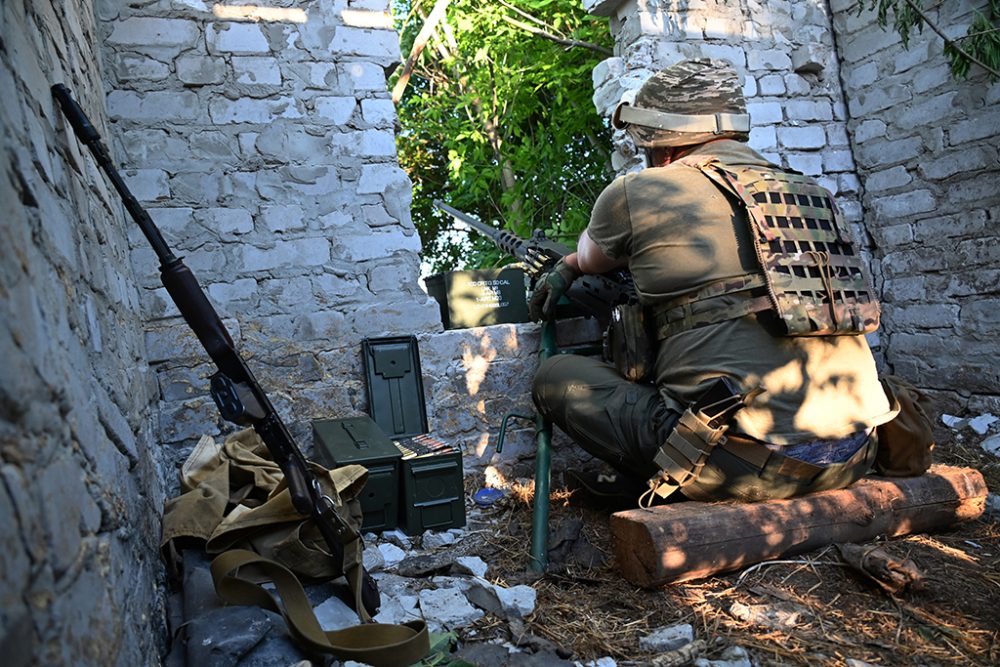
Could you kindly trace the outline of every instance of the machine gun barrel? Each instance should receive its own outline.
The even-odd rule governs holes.
[[[542,231],[536,230],[529,239],[523,239],[507,231],[492,227],[438,200],[433,200],[434,206],[470,226],[491,240],[505,252],[524,263],[527,272],[533,280],[550,268],[561,258],[572,252],[568,247],[547,239]],[[619,270],[612,273],[596,275],[592,274],[585,275],[574,281],[565,297],[576,307],[565,314],[569,316],[595,316],[603,327],[609,322],[611,310],[617,305],[632,302],[636,298],[634,285],[628,272]]]

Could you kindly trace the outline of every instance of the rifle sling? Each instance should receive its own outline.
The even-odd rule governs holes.
[[[300,582],[292,572],[278,563],[246,550],[237,549],[224,552],[213,560],[211,570],[217,594],[225,603],[241,605],[254,605],[282,614],[292,636],[301,647],[312,654],[330,654],[341,660],[352,660],[380,667],[405,667],[421,661],[429,652],[429,639],[425,621],[417,620],[398,625],[366,623],[336,631],[326,631],[322,629]],[[252,568],[256,580],[266,579],[274,583],[280,603],[263,587],[239,575],[238,570],[243,567]],[[348,573],[348,580],[354,590],[359,582],[356,571],[353,578]]]

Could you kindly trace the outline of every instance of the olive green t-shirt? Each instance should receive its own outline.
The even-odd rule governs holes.
[[[752,315],[680,332],[660,342],[655,371],[657,385],[668,407],[681,410],[700,395],[699,384],[723,374],[735,379],[747,390],[759,386],[766,390],[737,415],[735,430],[774,444],[794,444],[818,439],[837,438],[886,422],[894,415],[878,380],[874,360],[864,336],[780,337],[769,334]],[[695,291],[708,284],[759,270],[745,212],[697,169],[679,162],[664,167],[647,169],[616,179],[598,196],[586,234],[611,258],[627,258],[642,305],[655,305]],[[700,146],[692,155],[713,155],[728,165],[774,165],[741,142],[722,140]]]

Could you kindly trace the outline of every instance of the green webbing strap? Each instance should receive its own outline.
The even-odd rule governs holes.
[[[427,627],[422,619],[399,625],[366,623],[336,631],[326,631],[322,629],[300,582],[292,572],[280,564],[247,550],[231,550],[218,555],[210,566],[217,594],[225,603],[258,606],[282,614],[293,638],[306,652],[332,655],[341,660],[352,660],[378,667],[405,667],[421,661],[430,652]],[[266,589],[250,580],[239,576],[238,570],[243,567],[251,568],[256,581],[263,579],[273,582],[281,605]],[[357,588],[352,578],[347,576],[353,588]]]

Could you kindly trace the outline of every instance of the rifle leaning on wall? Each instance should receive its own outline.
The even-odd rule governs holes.
[[[238,425],[251,426],[259,435],[284,475],[295,510],[314,521],[335,561],[343,563],[345,545],[362,538],[340,515],[332,499],[323,492],[292,436],[236,348],[229,333],[192,272],[170,249],[153,221],[128,189],[113,163],[97,131],[64,85],[56,84],[52,91],[76,135],[90,150],[120,196],[131,217],[138,225],[159,259],[161,281],[187,323],[196,335],[218,369],[210,378],[210,392],[223,418]],[[374,616],[380,605],[380,597],[376,583],[362,566],[361,602],[369,614]]]
[[[534,230],[529,239],[523,239],[505,230],[494,228],[438,200],[433,200],[434,206],[469,226],[488,238],[502,250],[522,263],[529,278],[533,281],[550,268],[561,258],[572,252],[568,247],[546,238],[543,230]],[[616,306],[636,302],[636,296],[630,273],[624,269],[604,274],[585,274],[576,279],[564,296],[576,307],[572,315],[594,316],[603,327],[611,321],[611,313]]]

